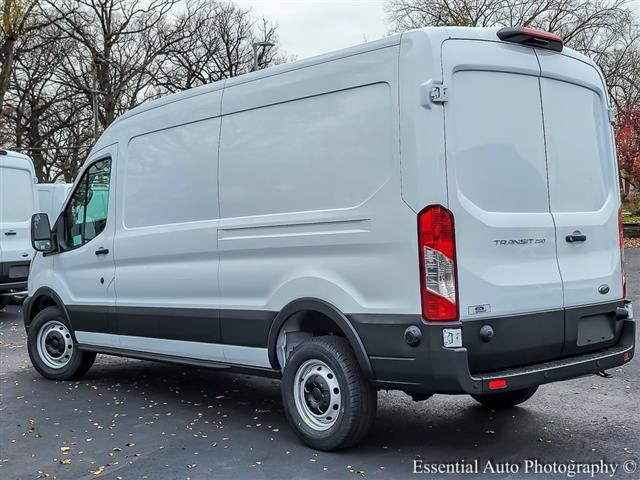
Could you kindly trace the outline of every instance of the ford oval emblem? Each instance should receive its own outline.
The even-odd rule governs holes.
[[[604,284],[598,288],[598,292],[603,295],[609,293],[610,289],[610,288],[608,285]]]

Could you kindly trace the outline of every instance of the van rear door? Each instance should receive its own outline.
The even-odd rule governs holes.
[[[505,44],[467,40],[447,40],[443,46],[443,75],[449,90],[449,97],[444,109],[446,132],[446,153],[449,205],[455,219],[460,313],[462,319],[485,315],[498,316],[563,308],[562,285],[556,255],[556,233],[550,211],[539,82],[539,66],[533,49]]]
[[[623,294],[618,226],[619,193],[614,148],[604,86],[600,76],[594,67],[577,59],[553,52],[537,50],[541,68],[541,87],[548,167],[550,207],[557,229],[556,239],[559,265],[564,287],[564,304],[567,308],[622,299]]]
[[[448,88],[448,101],[444,104],[448,206],[455,218],[460,317],[463,322],[463,342],[468,351],[471,371],[483,371],[543,361],[561,356],[564,339],[564,321],[562,283],[556,253],[556,236],[553,217],[550,212],[538,62],[533,49],[504,43],[459,39],[444,41],[442,49],[443,79]],[[495,333],[490,343],[482,342],[478,331],[489,319]]]
[[[30,236],[30,221],[36,205],[34,174],[29,160],[21,157],[15,157],[10,153],[0,157],[0,248],[5,271],[1,272],[7,282],[16,281],[22,281],[28,276],[28,264],[32,255]]]

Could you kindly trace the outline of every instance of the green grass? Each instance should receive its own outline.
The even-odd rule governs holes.
[[[624,215],[623,218],[623,222],[626,223],[640,223],[640,215]]]

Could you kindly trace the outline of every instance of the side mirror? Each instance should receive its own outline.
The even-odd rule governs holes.
[[[34,250],[42,252],[51,252],[53,249],[53,241],[51,229],[47,213],[37,213],[32,216],[31,221],[31,242]]]

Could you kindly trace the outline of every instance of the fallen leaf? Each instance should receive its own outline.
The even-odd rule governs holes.
[[[104,471],[106,467],[104,466],[100,466],[95,470],[89,472],[95,475],[99,475]]]

